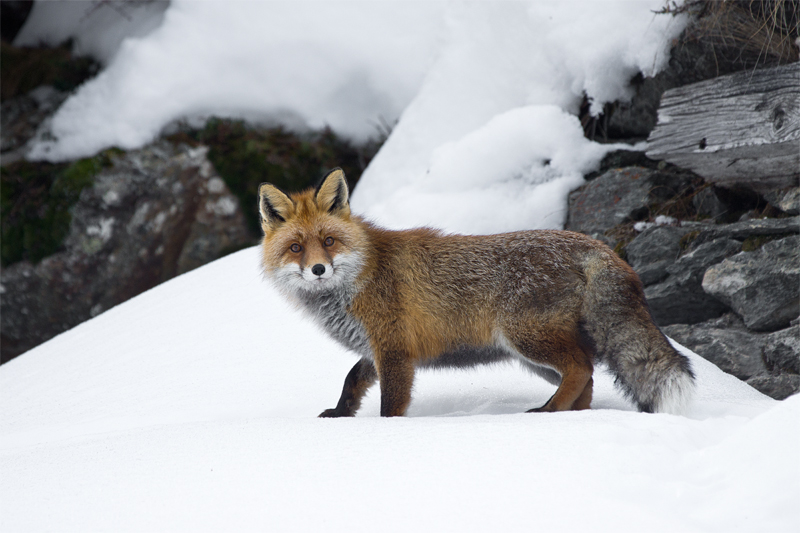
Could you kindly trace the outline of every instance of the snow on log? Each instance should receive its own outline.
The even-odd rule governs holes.
[[[800,62],[787,65],[752,71],[744,71],[668,90],[663,95],[658,113],[658,123],[648,139],[647,156],[654,159],[662,159],[681,167],[690,169],[717,185],[730,187],[742,185],[761,191],[797,185],[800,177]]]

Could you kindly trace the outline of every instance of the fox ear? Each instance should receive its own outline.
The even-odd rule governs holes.
[[[262,183],[259,188],[259,208],[262,227],[265,231],[278,225],[286,221],[294,212],[294,203],[288,196],[276,187],[268,183]]]
[[[327,212],[341,214],[349,215],[350,211],[349,204],[349,193],[344,172],[339,168],[335,168],[324,177],[317,189],[315,195],[315,202],[320,209]]]

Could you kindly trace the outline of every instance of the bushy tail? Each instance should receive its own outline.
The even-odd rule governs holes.
[[[689,360],[674,348],[653,322],[640,281],[633,271],[624,262],[622,267],[597,269],[587,280],[590,296],[584,305],[585,328],[594,341],[596,358],[607,365],[614,375],[617,386],[644,412],[684,413],[694,390],[694,377]]]
[[[694,390],[694,377],[689,360],[674,349],[656,327],[656,333],[645,336],[644,342],[620,347],[607,353],[604,360],[615,375],[615,383],[630,399],[634,401],[640,410],[646,412],[661,412],[675,414],[684,414]]]

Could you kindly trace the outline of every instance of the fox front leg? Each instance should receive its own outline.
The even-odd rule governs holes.
[[[318,417],[353,417],[360,406],[363,397],[367,391],[374,383],[378,377],[375,367],[371,360],[367,359],[361,359],[354,366],[348,374],[345,380],[341,396],[336,407],[332,409],[328,409],[322,412]]]
[[[381,393],[381,406],[380,413],[382,417],[403,416],[410,402],[414,375],[414,366],[403,352],[395,351],[383,352],[376,362]]]

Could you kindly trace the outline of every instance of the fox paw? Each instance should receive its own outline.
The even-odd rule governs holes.
[[[352,416],[337,410],[335,407],[331,409],[327,409],[317,416],[320,418],[331,418]]]

